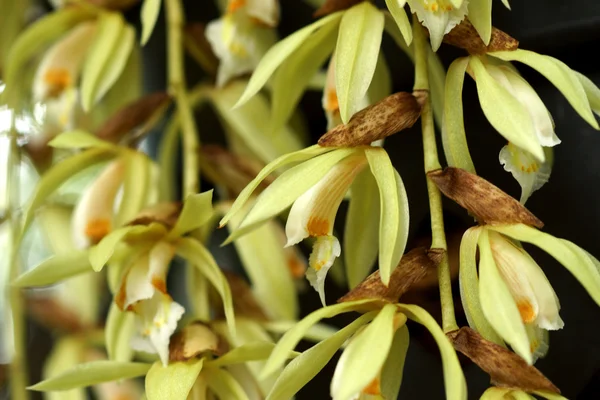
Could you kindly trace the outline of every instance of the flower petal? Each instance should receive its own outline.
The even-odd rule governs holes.
[[[549,179],[552,168],[552,152],[551,148],[544,148],[546,155],[546,160],[541,163],[536,160],[534,156],[511,143],[509,143],[500,150],[499,157],[499,161],[506,171],[511,173],[521,187],[521,194],[520,201],[523,205],[535,190],[539,190]]]
[[[171,297],[158,291],[154,291],[153,295],[150,299],[138,302],[134,306],[134,311],[137,315],[136,321],[137,329],[137,335],[133,337],[131,344],[134,349],[150,353],[158,354],[163,365],[168,365],[170,337],[177,327],[177,323],[184,313],[184,308],[180,305],[172,300]]]
[[[525,326],[530,343],[530,348],[532,355],[534,364],[539,358],[543,358],[547,354],[549,347],[548,340],[549,342],[549,335],[547,330],[536,326],[533,324],[526,324]]]
[[[473,25],[486,46],[489,44],[491,38],[492,28],[492,0],[468,0],[468,16],[469,20]]]
[[[33,94],[35,99],[42,100],[49,98],[59,97],[67,88],[76,86],[78,82],[80,72],[85,57],[96,32],[96,22],[83,22],[70,31],[46,52],[36,72],[33,85]]]
[[[286,225],[286,233],[288,240],[286,246],[290,246],[298,243],[308,236],[317,237],[331,235],[333,231],[333,227],[338,208],[356,175],[366,166],[367,161],[363,154],[359,153],[345,158],[332,167],[318,182],[302,195],[296,199],[289,213]]]
[[[306,270],[306,276],[312,286],[319,294],[323,306],[326,305],[324,288],[324,284],[327,273],[333,264],[336,258],[340,256],[341,250],[338,239],[333,236],[319,236],[313,246],[313,250],[310,256],[309,261],[310,268]]]
[[[97,243],[112,230],[113,218],[115,203],[115,199],[124,179],[125,169],[125,165],[122,160],[118,159],[107,166],[104,170],[84,192],[77,205],[73,213],[72,226],[72,230],[73,240],[76,247],[82,249]]]
[[[437,51],[441,44],[445,34],[449,32],[464,19],[467,13],[468,5],[468,1],[463,1],[461,5],[457,8],[449,1],[445,0],[440,0],[431,2],[426,0],[408,0],[411,11],[415,13],[422,24],[428,28],[430,35],[432,50]]]
[[[246,0],[246,13],[251,17],[267,25],[267,26],[274,27],[278,25],[280,14],[280,8],[278,0]]]

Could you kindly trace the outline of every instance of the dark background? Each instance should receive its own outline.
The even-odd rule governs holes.
[[[524,66],[517,65],[522,74],[539,93],[552,115],[562,144],[556,147],[554,169],[549,183],[531,197],[526,206],[545,223],[545,232],[573,241],[600,259],[597,230],[600,225],[600,214],[598,185],[600,181],[600,134],[581,119],[553,86],[540,75]],[[559,297],[565,329],[550,333],[550,352],[535,365],[570,399],[600,399],[600,310],[576,280],[563,267],[542,251],[527,247],[545,272]],[[556,57],[600,84],[600,73],[596,55],[600,33],[600,2],[592,1],[527,0],[512,2],[512,11],[505,10],[500,1],[494,1],[494,25],[520,40],[520,47]],[[411,242],[428,241],[428,205],[423,169],[420,129],[418,124],[411,129],[389,138],[385,146],[404,181],[409,196],[411,215]],[[481,111],[472,79],[466,77],[464,92],[465,125],[471,153],[479,174],[518,198],[520,187],[498,162],[498,153],[506,141],[489,126]],[[440,358],[435,344],[427,332],[415,324],[410,324],[411,342],[405,367],[400,399],[444,399],[443,377]],[[143,52],[145,85],[147,91],[164,90],[166,82],[164,16],[161,12],[157,28]],[[384,35],[384,49],[394,81],[394,91],[411,90],[413,77],[412,66],[405,55]],[[280,33],[282,38],[311,21],[312,9],[300,0],[281,0],[282,10]],[[321,107],[321,93],[309,92],[302,98],[301,109],[306,117],[314,143],[323,132],[326,124]],[[337,360],[336,356],[325,370],[299,393],[298,399],[329,399],[329,382]],[[489,385],[489,377],[464,358],[463,366],[468,384],[470,399],[477,399]],[[211,1],[185,0],[187,19],[191,22],[208,22],[219,15]],[[461,208],[446,200],[449,236],[459,237],[462,231],[474,223]],[[40,365],[50,344],[50,336],[32,323],[30,341],[36,350],[32,352],[31,365]],[[218,140],[219,122],[209,109],[198,113],[203,143]],[[438,313],[437,288],[417,292],[410,299],[424,305],[435,317]],[[303,316],[320,305],[316,293],[308,291],[301,298]],[[235,256],[230,248],[218,249],[218,235],[214,247],[217,256],[235,266]],[[446,66],[462,52],[443,46],[439,53]],[[201,70],[191,60],[188,64],[189,83],[203,79]],[[331,283],[328,287],[328,303],[345,293]],[[170,286],[178,287],[183,278],[181,269],[174,268]],[[341,326],[352,320],[353,316],[346,315],[327,322]],[[139,6],[126,13],[131,22],[138,24]],[[455,296],[459,323],[466,324],[460,310],[460,300]],[[39,380],[39,371],[32,370],[32,382]],[[156,147],[160,132],[150,139]],[[341,213],[337,221],[344,221]]]

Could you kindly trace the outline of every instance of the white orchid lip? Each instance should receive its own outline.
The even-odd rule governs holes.
[[[556,295],[549,282],[541,269],[535,262],[523,249],[518,247],[508,239],[498,233],[490,231],[489,238],[493,256],[500,274],[507,285],[521,316],[522,320],[525,324],[533,324],[540,328],[550,330],[561,329],[564,324],[559,315],[560,306]]]
[[[72,219],[72,230],[73,240],[77,248],[85,248],[97,243],[112,230],[112,222],[114,214],[115,202],[118,193],[124,179],[125,167],[124,160],[118,159],[109,164],[100,174],[96,179],[84,192],[75,208]]]
[[[429,31],[433,50],[437,51],[441,44],[444,36],[463,20],[467,13],[468,0],[463,1],[459,9],[455,8],[448,0],[408,0],[411,11],[416,14],[419,20]]]
[[[286,225],[286,235],[288,239],[286,246],[290,246],[298,243],[309,236],[314,237],[328,236],[332,234],[336,214],[340,204],[357,174],[368,164],[364,154],[358,153],[347,157],[334,166],[323,178],[295,201],[290,211]]]
[[[336,258],[340,256],[341,252],[341,247],[337,238],[333,236],[319,236],[313,246],[313,250],[309,258],[309,263],[310,267],[306,271],[306,277],[310,284],[319,294],[322,303],[325,307],[325,297],[324,284],[328,271],[332,266]]]

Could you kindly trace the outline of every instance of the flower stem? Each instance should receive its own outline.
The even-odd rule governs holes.
[[[438,278],[442,311],[442,327],[445,333],[458,329],[455,316],[449,264],[447,251],[438,267]],[[421,120],[424,154],[424,165],[426,173],[441,168],[438,155],[433,116],[430,99],[426,95],[421,114]],[[429,92],[429,85],[427,61],[428,57],[428,44],[421,25],[415,16],[413,19],[413,29],[415,60],[415,76],[414,91],[422,91]],[[432,248],[439,248],[447,250],[447,246],[444,225],[441,194],[438,188],[430,179],[426,177],[429,201],[432,236]]]
[[[21,232],[21,221],[19,217],[20,191],[19,172],[20,164],[20,151],[17,141],[17,133],[15,129],[15,118],[13,109],[10,139],[5,192],[8,200],[7,215],[7,222],[9,226],[10,243],[9,248],[9,283],[19,276],[20,272],[19,252]],[[28,382],[28,374],[26,352],[26,323],[24,309],[23,292],[17,287],[9,286],[9,298],[13,332],[14,351],[10,365],[10,398],[14,400],[26,400],[30,397],[27,390]]]
[[[198,151],[200,144],[197,128],[186,89],[186,84],[184,66],[184,49],[183,30],[185,20],[181,0],[165,0],[168,35],[168,73],[169,89],[175,96],[178,113],[182,129],[184,160],[183,194],[184,198],[191,194],[197,193],[200,189]]]

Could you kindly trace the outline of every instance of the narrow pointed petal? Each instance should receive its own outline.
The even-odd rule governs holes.
[[[469,20],[475,28],[486,46],[489,44],[492,32],[492,0],[468,0],[468,14]]]
[[[432,49],[436,52],[441,44],[444,36],[463,20],[467,13],[468,1],[463,1],[460,6],[453,5],[449,0],[442,0],[430,2],[423,0],[408,0],[411,9],[417,16],[419,20],[429,31]]]
[[[346,158],[335,165],[318,182],[295,201],[290,211],[286,224],[287,246],[295,244],[309,236],[315,237],[331,235],[333,231],[333,227],[338,208],[356,175],[367,165],[367,159],[360,153]]]
[[[97,243],[113,229],[113,212],[115,204],[115,199],[123,181],[125,170],[125,166],[122,160],[117,160],[109,164],[89,187],[85,190],[76,207],[73,214],[72,225],[72,230],[73,240],[77,248],[85,248]]]
[[[327,273],[333,264],[336,258],[340,256],[341,248],[338,239],[333,236],[319,236],[316,241],[309,259],[309,265],[311,268],[307,269],[306,276],[312,286],[318,293],[324,307],[326,304],[324,286]]]
[[[506,171],[511,173],[521,187],[521,193],[520,202],[524,205],[534,191],[538,190],[549,180],[552,168],[552,159],[551,148],[544,148],[546,155],[546,160],[541,163],[531,154],[509,143],[501,149],[499,156],[499,161]]]
[[[74,28],[52,47],[47,51],[36,72],[33,89],[34,98],[38,100],[43,100],[60,96],[67,88],[76,86],[83,62],[94,36],[96,29],[96,24],[92,22],[84,22]]]

